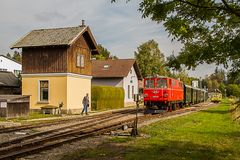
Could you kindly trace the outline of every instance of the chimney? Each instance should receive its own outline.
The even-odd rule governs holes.
[[[82,20],[82,24],[79,26],[84,27],[85,27],[85,20]]]

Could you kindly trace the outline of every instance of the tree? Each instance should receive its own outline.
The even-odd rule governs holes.
[[[138,63],[142,76],[145,77],[149,75],[157,74],[162,75],[166,75],[167,73],[167,71],[165,67],[164,55],[161,53],[157,42],[153,40],[150,40],[140,45],[135,52],[135,56],[136,60]]]
[[[225,95],[225,91],[226,87],[222,82],[219,86],[219,89],[223,95]]]
[[[229,84],[227,87],[227,95],[230,96],[234,96],[239,97],[240,95],[240,86],[236,84]]]
[[[9,58],[11,58],[11,54],[9,53],[8,52],[6,56]]]
[[[97,59],[98,60],[114,59],[118,59],[118,57],[114,55],[115,56],[111,55],[110,51],[109,51],[100,44],[98,44],[97,48],[98,46],[99,55],[93,55],[92,57]]]
[[[12,59],[13,59],[21,63],[22,61],[22,57],[21,53],[20,53],[16,51],[14,51],[14,53],[12,57]]]
[[[231,72],[240,77],[240,22],[240,0],[141,0],[139,10],[141,11],[144,18],[148,17],[159,23],[161,22],[172,37],[182,42],[184,45],[179,55],[175,57],[174,55],[168,58],[170,66],[179,69],[182,63],[189,68],[193,68],[202,63],[210,63],[223,64],[227,68],[229,64],[228,61],[231,61]],[[117,0],[111,0],[114,2]]]

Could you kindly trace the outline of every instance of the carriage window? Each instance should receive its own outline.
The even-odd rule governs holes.
[[[147,79],[145,82],[145,87],[148,88],[154,88],[154,80],[150,79]]]
[[[157,88],[167,88],[167,83],[166,79],[158,79],[157,82]]]

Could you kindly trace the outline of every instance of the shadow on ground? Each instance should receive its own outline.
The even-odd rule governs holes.
[[[229,156],[233,155],[232,151],[230,150],[219,150],[215,148],[208,146],[200,145],[189,142],[173,141],[169,141],[164,143],[163,145],[159,144],[155,144],[150,146],[135,147],[131,147],[127,148],[127,152],[125,154],[126,158],[129,159],[150,159],[154,160],[156,159],[167,160],[171,159],[172,160],[180,160],[178,159],[190,160],[194,159],[195,160],[205,160],[209,159],[213,160],[226,159],[230,158]]]
[[[221,114],[225,114],[230,113],[230,110],[224,110],[217,109],[213,110],[203,110],[199,112],[210,113]]]
[[[208,146],[194,144],[190,142],[172,141],[168,141],[161,144],[154,144],[148,145],[150,144],[136,146],[133,142],[127,145],[125,144],[120,145],[115,143],[105,143],[98,146],[95,149],[78,151],[79,154],[74,156],[70,154],[62,158],[65,160],[75,160],[84,159],[99,160],[97,159],[106,160],[110,160],[108,159],[115,160],[127,159],[146,160],[177,160],[181,159],[188,160],[208,160],[231,159],[234,153],[230,150],[219,150],[215,148]]]

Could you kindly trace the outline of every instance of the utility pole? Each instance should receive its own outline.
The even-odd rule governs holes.
[[[138,134],[137,124],[138,122],[138,117],[139,103],[140,102],[139,98],[139,94],[134,94],[134,100],[136,103],[136,119],[135,119],[133,128],[131,134],[131,136],[136,137]]]

